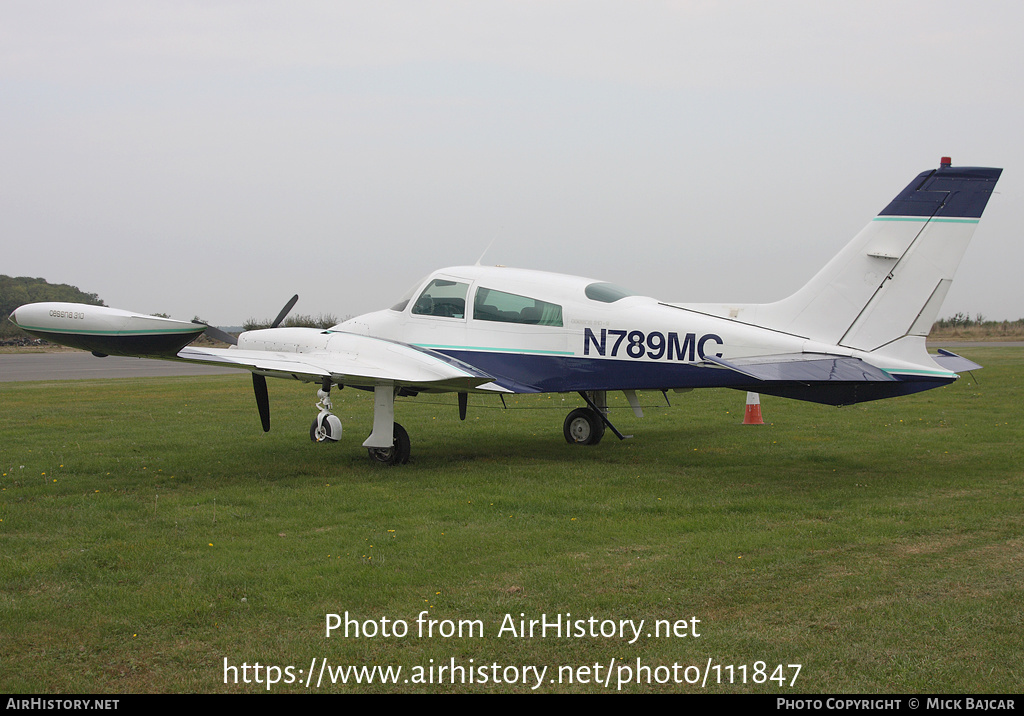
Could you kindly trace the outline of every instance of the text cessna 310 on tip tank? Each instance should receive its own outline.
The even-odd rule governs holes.
[[[137,356],[235,367],[250,370],[264,431],[270,426],[266,376],[318,383],[319,413],[309,432],[315,441],[335,441],[342,435],[341,421],[331,413],[331,386],[371,389],[375,395],[372,432],[363,443],[372,459],[387,464],[407,463],[411,453],[407,431],[394,420],[395,396],[456,391],[464,420],[468,393],[578,393],[588,406],[573,410],[564,421],[564,436],[569,443],[596,445],[607,428],[623,437],[607,418],[607,391],[622,391],[639,416],[636,391],[725,387],[834,405],[842,405],[914,393],[952,383],[959,372],[981,366],[948,352],[929,355],[924,344],[959,263],[1001,173],[999,168],[955,167],[944,157],[939,168],[921,173],[801,289],[784,300],[767,304],[679,304],[637,295],[615,285],[587,278],[500,267],[469,266],[437,270],[389,309],[356,317],[328,329],[274,327],[233,337],[207,325],[148,316],[112,308],[63,303],[38,303],[19,307],[9,316],[19,327],[40,338],[105,355]],[[188,346],[204,331],[236,345],[222,349]],[[274,321],[277,327],[295,300]]]

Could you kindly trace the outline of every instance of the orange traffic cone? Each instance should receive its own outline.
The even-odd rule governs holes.
[[[745,414],[743,425],[763,425],[764,423],[762,416],[758,393],[748,392],[747,394]]]

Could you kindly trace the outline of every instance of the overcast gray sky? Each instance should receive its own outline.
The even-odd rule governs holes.
[[[1024,316],[1022,171],[1024,164],[1024,4],[1017,2],[641,2],[561,1],[187,2],[3,0],[0,4],[0,273],[74,284],[119,308],[236,324],[249,317],[270,317],[297,291],[297,312],[352,315],[392,305],[416,279],[441,266],[474,263],[493,242],[483,261],[607,279],[666,301],[771,301],[787,295],[810,277],[916,175],[950,154],[955,164],[1006,168],[942,310],[1009,320]]]

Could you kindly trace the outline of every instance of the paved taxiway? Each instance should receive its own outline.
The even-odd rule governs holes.
[[[208,375],[238,373],[235,369],[167,361],[112,356],[98,358],[87,352],[60,352],[56,353],[34,353],[0,354],[0,382],[116,378]]]

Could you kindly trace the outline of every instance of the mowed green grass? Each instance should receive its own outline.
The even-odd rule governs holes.
[[[512,396],[505,411],[498,400],[471,396],[468,420],[460,423],[453,395],[400,400],[395,412],[414,442],[412,463],[395,469],[374,466],[360,446],[372,423],[372,394],[347,388],[333,396],[346,432],[339,444],[310,443],[316,386],[271,380],[272,433],[262,434],[248,376],[0,384],[0,692],[233,692],[265,690],[265,684],[224,683],[224,664],[290,666],[303,681],[314,657],[332,665],[403,666],[403,680],[418,666],[549,666],[541,692],[600,691],[609,664],[613,691],[622,666],[715,666],[704,692],[1019,692],[1022,677],[1024,578],[1024,422],[1024,349],[964,349],[986,369],[949,387],[914,396],[839,409],[762,396],[766,426],[742,426],[744,393],[723,390],[670,394],[671,409],[659,393],[641,394],[647,415],[639,421],[616,395],[612,420],[635,439],[620,442],[609,432],[597,447],[569,446],[561,435],[562,420],[578,396]],[[498,635],[504,615],[537,619],[570,613],[574,619],[647,620],[641,639]],[[530,684],[402,684],[322,685],[323,692],[530,692]],[[360,621],[405,620],[411,631],[405,638],[325,636],[325,614],[347,612]],[[424,609],[436,621],[480,620],[484,635],[419,637],[416,620]],[[699,620],[699,637],[646,637],[654,620]],[[701,685],[632,683],[624,691],[697,692]],[[756,663],[784,666],[786,685],[754,675]],[[561,667],[592,667],[568,683],[550,683]],[[274,691],[305,691],[301,684],[281,684]]]

